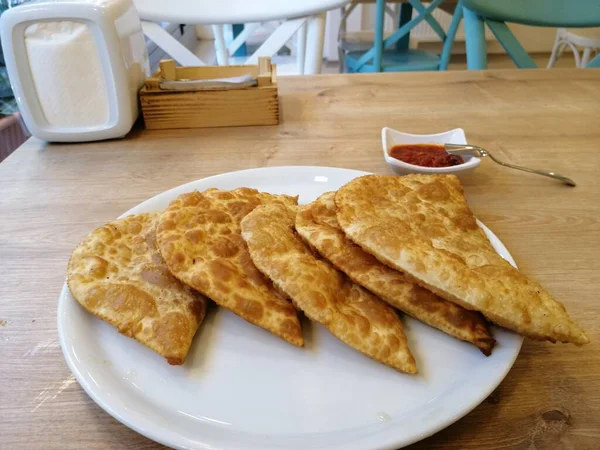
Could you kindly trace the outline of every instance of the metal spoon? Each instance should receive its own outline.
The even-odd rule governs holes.
[[[565,176],[552,172],[542,171],[506,163],[498,160],[488,151],[481,147],[472,145],[444,144],[445,149],[448,153],[458,155],[469,155],[479,157],[490,157],[495,162],[503,166],[552,178],[562,182],[570,186],[576,186],[576,183],[571,179]]]

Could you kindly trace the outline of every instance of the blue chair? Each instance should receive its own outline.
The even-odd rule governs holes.
[[[402,10],[400,27],[391,35],[384,40],[385,0],[377,0],[376,7],[374,42],[373,47],[365,51],[355,51],[345,54],[345,64],[350,73],[367,72],[387,72],[408,71],[447,70],[450,53],[459,24],[462,18],[462,0],[458,1],[455,12],[447,33],[432,15],[433,11],[441,4],[443,0],[434,0],[426,7],[418,0],[407,0],[410,7]],[[430,52],[408,48],[408,39],[410,31],[422,21],[426,21],[441,39],[443,46],[441,54],[437,55]],[[418,17],[411,18],[413,8],[419,13]]]
[[[595,0],[463,0],[464,23],[466,38],[467,66],[469,70],[479,70],[487,68],[487,56],[484,25],[488,26],[491,31],[518,68],[537,68],[537,66],[507,26],[505,22],[545,27],[560,27],[575,28],[596,27],[600,26],[600,0]],[[597,55],[586,67],[600,68],[600,55]]]

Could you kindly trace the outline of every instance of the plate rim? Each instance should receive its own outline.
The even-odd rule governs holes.
[[[168,432],[168,427],[147,428],[131,418],[126,416],[114,405],[102,398],[100,389],[95,390],[85,377],[69,352],[66,340],[66,330],[61,319],[66,315],[65,303],[70,295],[66,279],[59,295],[57,313],[57,328],[60,346],[67,365],[87,395],[101,408],[107,413],[125,426],[146,437],[161,444],[175,448],[188,449],[198,448],[215,450],[222,447],[216,447],[212,444],[205,442],[193,441],[194,446],[184,445],[180,442],[175,442]],[[376,450],[383,449],[398,449],[422,440],[436,433],[449,426],[468,414],[479,405],[499,386],[513,366],[519,354],[524,340],[522,336],[515,335],[519,342],[510,361],[507,360],[506,368],[494,382],[488,385],[479,396],[478,400],[472,401],[468,407],[454,412],[441,420],[436,420],[435,425],[429,428],[426,433],[414,434],[408,439],[399,432],[397,439],[390,438],[382,441],[374,439],[368,447],[358,447],[350,445],[346,442],[341,442],[325,448],[346,449],[355,448]],[[156,194],[134,206],[116,219],[122,218],[135,213],[131,211],[139,209],[163,196],[175,195],[200,182],[207,182],[224,177],[274,170],[305,170],[309,171],[328,170],[351,172],[357,176],[368,175],[373,173],[352,169],[323,166],[288,166],[261,167],[221,173],[188,182]],[[496,242],[494,246],[498,245],[508,256],[507,260],[515,267],[517,267],[510,253],[499,238],[486,226],[477,219],[477,223],[483,230],[488,238],[493,238]],[[301,447],[292,446],[289,448],[306,448],[304,443]],[[246,448],[261,448],[252,446]]]

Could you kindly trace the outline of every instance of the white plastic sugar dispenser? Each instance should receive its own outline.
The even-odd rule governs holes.
[[[0,33],[7,70],[16,99],[26,125],[33,136],[47,141],[64,142],[88,141],[122,137],[130,130],[139,113],[137,95],[149,71],[148,56],[139,18],[131,0],[42,0],[24,4],[6,11],[0,19]]]

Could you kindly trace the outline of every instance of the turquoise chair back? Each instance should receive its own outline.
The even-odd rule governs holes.
[[[376,0],[376,7],[374,46],[368,50],[361,52],[349,52],[344,59],[349,72],[417,71],[422,70],[446,70],[457,29],[462,17],[462,0],[458,1],[455,13],[447,32],[431,14],[444,0],[432,0],[428,6],[423,5],[419,0],[409,0],[402,5],[400,25],[396,31],[385,40],[384,35],[385,0]],[[443,42],[442,53],[438,55],[423,51],[408,48],[409,32],[423,21],[427,22]],[[418,12],[418,16],[411,18],[413,9]]]
[[[544,27],[570,27],[579,28],[600,26],[600,0],[463,0],[464,25],[466,37],[467,65],[469,70],[487,69],[487,56],[484,25],[486,24],[518,68],[536,68],[537,66],[505,23],[513,23]],[[600,67],[600,55],[597,55],[586,67]]]

